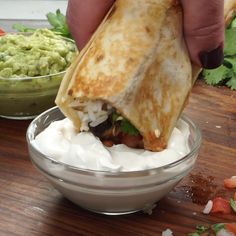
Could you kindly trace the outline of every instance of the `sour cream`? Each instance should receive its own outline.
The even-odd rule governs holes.
[[[65,119],[51,123],[45,130],[36,136],[35,143],[39,150],[46,155],[56,160],[69,165],[85,169],[116,172],[135,171],[149,169],[169,164],[178,160],[190,152],[188,143],[189,131],[188,124],[183,121],[177,123],[177,127],[174,129],[170,138],[166,149],[159,152],[153,152],[141,149],[135,149],[128,147],[124,144],[114,145],[111,147],[104,146],[101,141],[90,132],[83,132],[77,133],[73,126],[72,122],[66,118]]]

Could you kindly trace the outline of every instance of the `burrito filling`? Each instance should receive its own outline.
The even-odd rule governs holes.
[[[116,144],[124,144],[128,146],[128,147],[142,149],[144,148],[143,142],[143,138],[140,134],[138,130],[125,118],[110,105],[98,100],[96,101],[89,101],[75,100],[71,105],[78,113],[81,123],[80,131],[83,132],[88,132],[88,131],[92,132],[95,136],[99,138],[105,146],[110,147]]]

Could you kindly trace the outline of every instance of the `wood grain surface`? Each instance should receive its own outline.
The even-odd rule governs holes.
[[[0,119],[0,236],[14,235],[29,236],[50,235],[54,236],[75,235],[118,235],[134,235],[141,236],[161,235],[161,232],[168,228],[172,230],[175,236],[184,235],[194,231],[196,224],[203,224],[236,221],[236,213],[225,215],[220,214],[210,215],[203,215],[202,211],[206,202],[216,196],[230,197],[236,189],[231,191],[224,188],[222,180],[236,174],[236,92],[223,87],[219,88],[208,86],[198,79],[190,98],[189,103],[184,112],[200,126],[203,136],[203,142],[196,166],[188,176],[171,192],[159,202],[151,215],[145,214],[141,212],[124,216],[105,216],[89,212],[75,205],[65,198],[51,186],[47,180],[35,169],[31,162],[28,154],[25,134],[30,121],[19,121]]]

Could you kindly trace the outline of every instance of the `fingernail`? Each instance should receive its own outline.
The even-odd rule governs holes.
[[[222,64],[223,62],[224,57],[223,46],[223,42],[220,46],[213,50],[208,52],[205,51],[200,53],[199,56],[201,63],[203,68],[208,69],[212,69],[216,68]]]

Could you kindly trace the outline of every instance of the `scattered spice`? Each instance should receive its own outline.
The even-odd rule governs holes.
[[[178,194],[181,198],[184,198],[196,204],[203,205],[207,204],[207,203],[209,199],[213,199],[217,196],[224,196],[226,191],[219,186],[219,185],[214,182],[215,178],[212,176],[206,176],[201,173],[197,173],[199,174],[190,174],[189,179],[190,177],[190,183],[189,181],[187,185],[180,186],[175,188],[174,193],[178,198]]]

